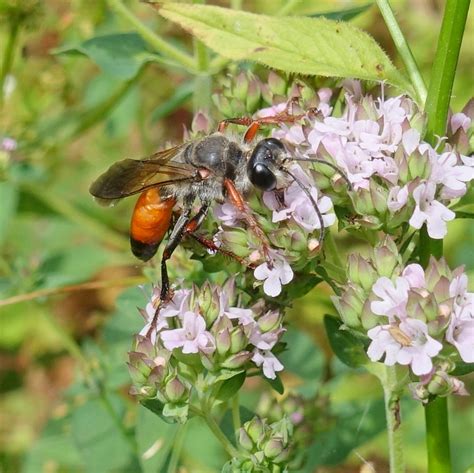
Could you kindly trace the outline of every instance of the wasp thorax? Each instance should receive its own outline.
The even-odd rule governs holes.
[[[247,172],[249,179],[253,185],[262,190],[269,191],[275,189],[277,182],[275,172],[281,163],[284,157],[285,149],[283,145],[278,139],[272,138],[268,138],[259,142],[253,151],[247,166]]]

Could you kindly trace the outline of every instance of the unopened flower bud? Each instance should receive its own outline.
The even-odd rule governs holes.
[[[377,184],[375,180],[370,180],[370,193],[373,207],[378,214],[381,215],[385,214],[387,212],[388,190],[384,187],[378,184]]]
[[[221,365],[222,367],[230,369],[236,369],[241,367],[250,360],[253,356],[251,352],[247,351],[243,351],[241,352],[231,356],[224,361]]]
[[[427,178],[430,174],[431,168],[430,160],[427,152],[421,156],[418,151],[413,153],[408,159],[408,167],[410,175],[411,180],[418,178],[423,179]]]
[[[226,229],[226,231],[220,234],[220,239],[225,248],[227,248],[231,251],[236,255],[242,258],[247,257],[251,252],[249,245],[249,236],[248,232],[244,229],[240,228],[233,228],[231,229]]]
[[[279,437],[274,437],[269,440],[266,443],[263,449],[266,458],[272,459],[276,457],[281,454],[285,446],[284,443],[283,439]]]
[[[244,331],[244,329],[240,326],[236,326],[238,327],[233,328],[230,334],[230,351],[234,354],[239,352],[245,348],[248,344],[248,338]]]
[[[248,451],[252,451],[254,445],[251,438],[250,437],[244,428],[240,428],[238,432],[238,435],[239,443],[244,449]]]
[[[243,102],[246,100],[247,95],[249,87],[249,79],[244,71],[242,71],[236,77],[234,82],[233,93],[236,98]]]
[[[362,286],[365,291],[370,291],[378,276],[375,270],[371,264],[366,260],[357,254],[350,254],[348,261],[348,272],[349,280],[354,283]]]
[[[219,355],[223,355],[227,353],[229,350],[231,346],[231,340],[229,330],[225,329],[224,329],[217,334],[215,338],[216,342],[216,348]]]
[[[377,246],[374,250],[373,256],[373,260],[375,268],[379,276],[385,276],[389,278],[391,277],[395,269],[399,263],[400,259],[397,248],[395,244],[391,238],[386,237],[381,245]]]
[[[268,84],[273,95],[285,95],[287,86],[286,81],[279,75],[273,71],[270,71],[269,75],[268,76]]]
[[[175,376],[171,380],[167,382],[165,388],[165,392],[166,396],[170,402],[175,403],[180,402],[186,396],[187,390],[185,385]]]
[[[258,326],[261,331],[265,333],[271,331],[281,324],[282,314],[278,311],[270,311],[258,319]]]
[[[282,463],[286,461],[290,457],[291,451],[290,447],[285,447],[281,452],[281,453],[274,458],[273,461],[278,464],[278,463]]]
[[[251,419],[251,420],[244,424],[244,427],[251,439],[252,439],[253,443],[259,446],[261,441],[264,439],[265,433],[265,425],[263,421],[257,416]]]

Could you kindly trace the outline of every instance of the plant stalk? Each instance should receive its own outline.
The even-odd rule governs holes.
[[[425,407],[426,439],[428,454],[428,471],[431,473],[447,473],[452,471],[451,466],[451,462],[449,442],[449,429],[448,420],[447,397],[436,397],[434,400],[429,402]]]
[[[107,0],[107,2],[112,9],[129,23],[133,25],[138,33],[157,51],[167,57],[174,60],[190,71],[195,71],[195,62],[193,57],[177,48],[161,38],[145,25],[119,0]]]
[[[384,395],[389,451],[390,473],[405,473],[405,465],[403,447],[403,443],[400,414],[400,397],[395,366],[385,366],[385,375],[382,381]]]
[[[174,440],[171,456],[167,470],[167,473],[177,473],[179,465],[179,461],[181,454],[186,434],[188,424],[184,424],[179,426],[176,434]]]
[[[203,417],[210,429],[218,440],[219,440],[228,454],[232,457],[239,457],[239,453],[237,450],[227,438],[218,425],[212,416],[205,411]]]
[[[239,397],[238,392],[232,399],[232,415],[234,430],[234,431],[237,436],[237,431],[239,430],[241,426],[240,407],[239,401]]]
[[[0,106],[4,105],[3,104],[4,98],[4,93],[5,81],[11,69],[13,63],[15,48],[20,28],[20,21],[12,21],[10,27],[8,38],[5,47],[1,66],[0,75]]]
[[[422,107],[425,104],[427,93],[426,87],[414,57],[406,39],[398,23],[388,0],[376,0],[379,9],[382,15],[397,49],[402,59],[407,71],[416,94],[416,99]]]
[[[425,109],[427,116],[427,126],[425,139],[433,144],[437,136],[445,136],[446,132],[447,119],[454,79],[469,8],[470,0],[447,0],[432,69]]]

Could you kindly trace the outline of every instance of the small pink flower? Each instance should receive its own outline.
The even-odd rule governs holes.
[[[252,310],[248,309],[244,309],[236,307],[231,307],[225,310],[224,315],[231,319],[237,319],[240,325],[248,325],[255,324],[254,314]]]
[[[424,288],[426,285],[425,278],[425,274],[423,269],[421,265],[417,264],[411,264],[406,266],[402,273],[402,277],[404,277],[408,282],[411,288]]]
[[[436,239],[441,239],[446,235],[447,231],[446,222],[455,219],[455,213],[439,202],[435,200],[436,184],[432,182],[427,182],[421,184],[414,189],[413,194],[416,204],[415,210],[409,221],[410,225],[419,230],[426,221],[429,237]]]
[[[241,221],[241,215],[236,207],[231,203],[226,202],[223,204],[219,204],[215,206],[213,211],[215,218],[221,221],[224,225],[231,226],[235,226],[240,219]]]
[[[387,325],[374,327],[368,331],[368,335],[372,340],[367,352],[369,357],[373,361],[378,361],[385,354],[385,364],[391,366],[397,363],[403,365],[410,365],[412,370],[415,375],[422,375],[430,373],[433,367],[431,358],[437,355],[442,349],[442,344],[428,335],[428,328],[426,324],[420,320],[407,318],[396,325]]]
[[[258,367],[262,366],[264,375],[270,379],[276,379],[276,372],[283,371],[284,367],[281,363],[271,351],[255,349],[253,354],[252,360]]]
[[[407,203],[409,194],[407,186],[400,188],[400,186],[396,186],[391,188],[390,192],[389,192],[387,205],[390,211],[395,212],[399,210],[404,207]]]
[[[451,118],[451,125],[453,135],[459,128],[463,129],[463,131],[467,132],[471,124],[471,119],[466,115],[463,113],[460,112],[453,114]]]
[[[474,362],[474,319],[472,317],[473,297],[465,306],[459,306],[455,308],[455,312],[451,320],[451,322],[446,333],[446,340],[456,347],[463,361],[470,363]]]
[[[166,330],[161,333],[161,339],[166,349],[171,350],[178,348],[182,348],[182,352],[186,354],[202,352],[208,354],[214,352],[215,348],[215,343],[211,334],[206,331],[206,324],[203,317],[188,310],[183,317],[183,327],[172,330]]]
[[[403,133],[402,138],[402,143],[406,153],[409,156],[417,149],[420,143],[420,133],[415,128],[411,128]]]
[[[410,287],[408,282],[405,278],[399,277],[396,280],[395,285],[388,277],[380,277],[372,287],[372,292],[382,300],[374,301],[371,304],[371,309],[374,314],[381,315],[389,317],[389,319],[395,316],[402,318],[406,316],[406,306],[408,298],[408,291]]]
[[[271,262],[266,261],[257,267],[254,271],[254,277],[258,280],[264,280],[263,289],[266,294],[272,297],[278,296],[281,292],[282,285],[288,284],[293,279],[294,273],[287,261],[280,255],[273,251],[273,258]]]
[[[469,166],[458,164],[458,157],[454,152],[450,151],[451,152],[446,152],[436,157],[432,164],[433,167],[430,179],[431,180],[438,184],[442,184],[443,186],[441,193],[442,197],[451,199],[463,196],[467,190],[467,183],[474,179],[474,168]]]

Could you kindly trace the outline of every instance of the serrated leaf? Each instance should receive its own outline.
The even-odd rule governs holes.
[[[326,315],[324,319],[324,323],[329,342],[335,354],[342,362],[351,367],[355,368],[366,364],[369,360],[366,354],[363,340],[351,331],[341,329],[342,321],[332,316]]]
[[[159,8],[159,13],[165,18],[178,24],[198,38],[215,51],[225,57],[234,60],[251,60],[285,72],[333,77],[350,78],[378,81],[385,81],[406,91],[411,89],[409,82],[394,66],[388,57],[371,36],[350,24],[332,21],[324,18],[292,17],[272,17],[213,6],[167,3]]]
[[[54,51],[57,54],[75,54],[79,53],[87,56],[101,68],[105,73],[122,80],[126,80],[130,79],[136,75],[141,67],[147,62],[157,59],[157,55],[152,53],[143,39],[136,33],[121,33],[117,34],[109,34],[92,38],[84,42],[74,46],[60,48]]]

